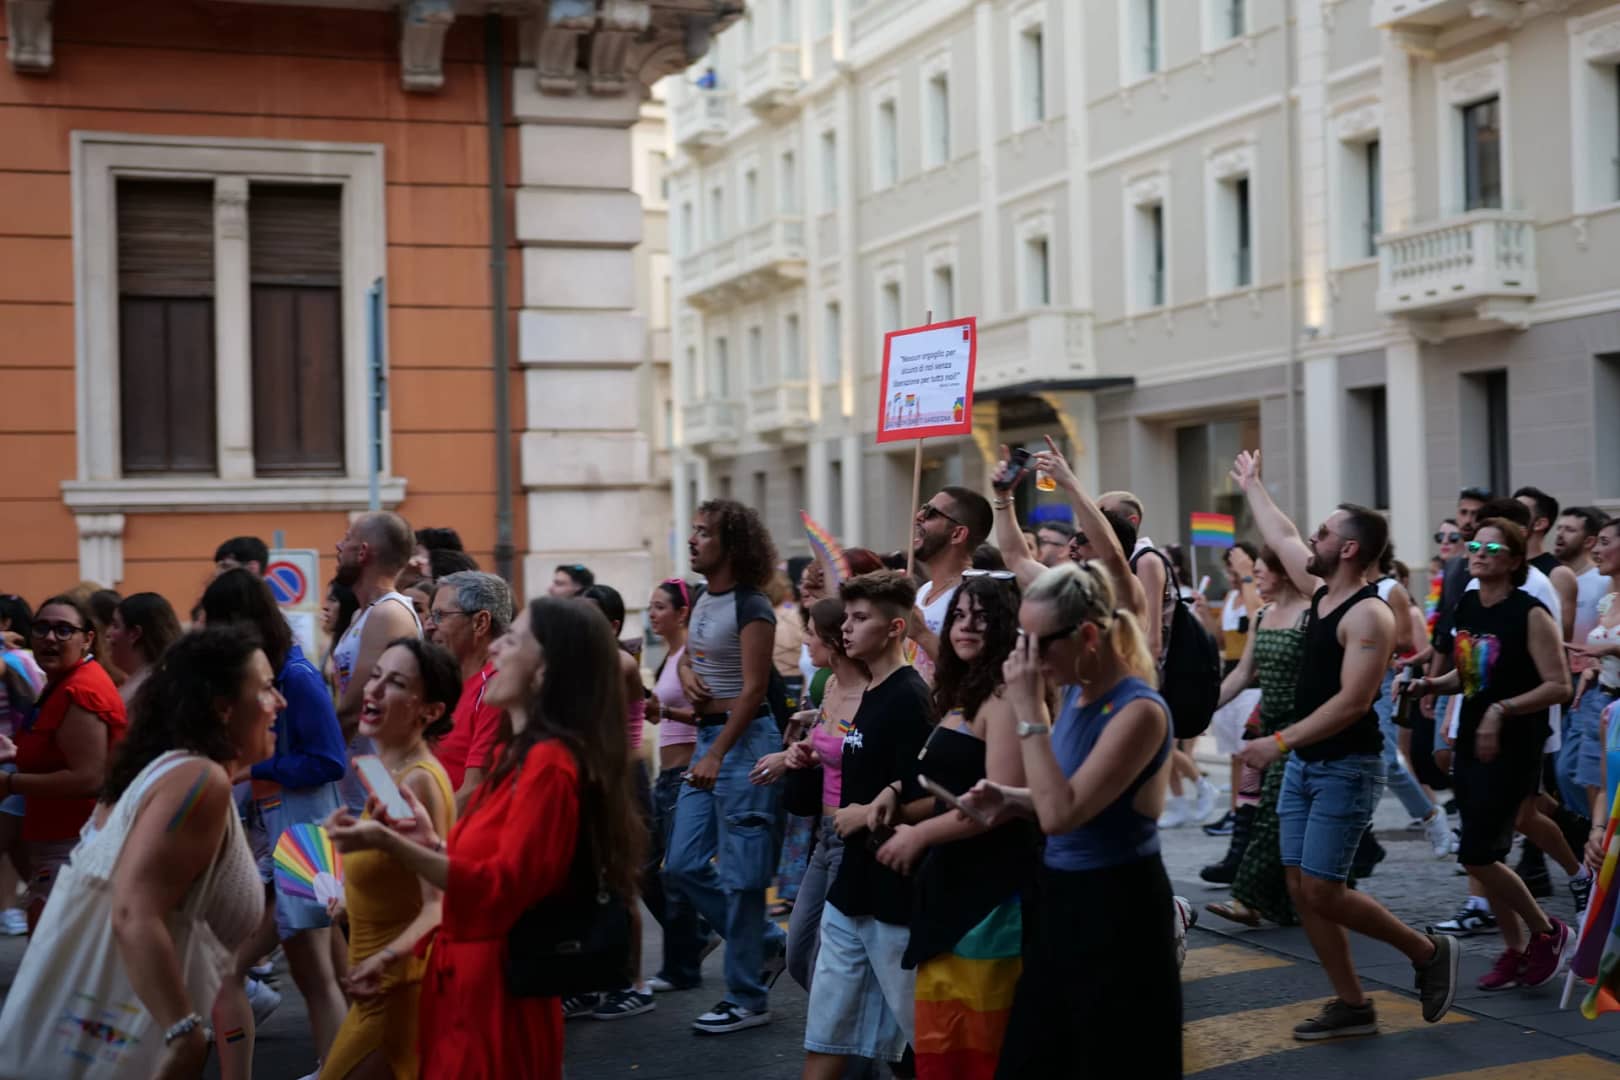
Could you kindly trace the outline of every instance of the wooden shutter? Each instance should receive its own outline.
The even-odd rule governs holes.
[[[216,471],[213,214],[213,183],[206,181],[155,181],[119,179],[116,191],[119,309],[119,350],[122,471],[127,475],[163,473],[211,473]]]
[[[342,190],[340,186],[255,184],[250,186],[249,222],[255,463],[258,475],[332,475],[344,472],[342,269]]]

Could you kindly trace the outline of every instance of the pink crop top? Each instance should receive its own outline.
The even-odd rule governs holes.
[[[627,709],[627,730],[630,750],[632,754],[639,753],[643,740],[643,727],[646,710],[646,697],[636,697],[629,705]]]
[[[827,732],[825,724],[818,723],[811,733],[811,742],[821,762],[823,771],[823,806],[840,807],[843,736]]]

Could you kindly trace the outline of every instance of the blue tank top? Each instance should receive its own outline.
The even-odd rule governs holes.
[[[1089,822],[1065,834],[1048,837],[1043,862],[1052,869],[1068,871],[1091,870],[1123,865],[1160,854],[1160,843],[1156,820],[1136,812],[1132,802],[1144,783],[1160,769],[1171,751],[1171,731],[1167,722],[1164,742],[1145,768],[1115,800]],[[1079,686],[1066,688],[1060,715],[1052,735],[1053,750],[1065,777],[1072,777],[1086,760],[1111,718],[1139,697],[1150,700],[1170,715],[1164,700],[1140,678],[1126,677],[1100,700],[1082,706]]]

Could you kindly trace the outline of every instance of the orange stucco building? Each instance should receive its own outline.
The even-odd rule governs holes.
[[[350,514],[366,505],[366,413],[349,396],[364,391],[364,299],[351,286],[380,269],[387,291],[386,501],[416,525],[453,525],[485,568],[497,567],[496,362],[491,287],[491,206],[484,31],[479,18],[425,28],[442,36],[442,87],[421,93],[402,87],[402,50],[411,46],[397,10],[361,11],[197,0],[157,3],[75,0],[45,13],[49,70],[39,70],[40,28],[6,27],[11,62],[0,66],[0,403],[0,589],[35,601],[91,575],[127,593],[153,588],[185,611],[207,579],[215,544],[228,536],[282,532],[288,546],[320,549],[323,577]],[[227,250],[245,232],[258,248],[261,182],[333,180],[343,202],[334,273],[338,370],[326,376],[341,392],[337,460],[265,470],[259,404],[223,400],[242,371],[217,375],[213,468],[130,473],[131,437],[113,438],[109,412],[155,416],[116,384],[134,346],[95,324],[114,307],[94,299],[96,264],[123,263],[140,241],[117,208],[135,206],[124,183],[135,174],[214,185],[214,362],[247,352],[250,391],[277,354],[249,329],[233,332],[243,294],[258,318],[261,275],[255,263],[244,291]],[[168,392],[172,426],[207,423],[207,398],[178,384]],[[517,324],[522,264],[506,229],[510,328]],[[517,178],[517,127],[504,122],[506,215]],[[513,432],[523,430],[523,394],[516,365],[505,364]],[[327,144],[353,148],[357,168],[329,168]],[[246,231],[231,193],[233,178],[246,178]],[[134,330],[130,296],[119,295],[127,335]],[[516,513],[514,543],[523,551],[525,519]],[[113,192],[113,219],[93,205]],[[504,61],[517,61],[515,36],[506,40]],[[17,24],[29,5],[8,5]],[[515,464],[518,435],[504,449]]]

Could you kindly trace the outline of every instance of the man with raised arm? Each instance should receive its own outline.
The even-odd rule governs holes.
[[[1364,577],[1388,543],[1388,523],[1375,511],[1348,503],[1337,508],[1307,541],[1273,502],[1260,479],[1259,453],[1240,452],[1230,475],[1247,498],[1255,522],[1266,544],[1279,556],[1297,589],[1313,597],[1295,701],[1297,721],[1268,738],[1251,740],[1240,753],[1246,764],[1261,770],[1281,758],[1288,759],[1278,805],[1281,855],[1289,891],[1336,996],[1317,1014],[1294,1027],[1295,1039],[1313,1041],[1377,1033],[1376,1010],[1363,991],[1352,960],[1347,930],[1391,944],[1411,960],[1426,1022],[1438,1022],[1453,1004],[1459,957],[1456,942],[1409,928],[1373,898],[1345,886],[1350,865],[1384,788],[1382,737],[1373,705],[1396,640],[1395,616]]]

